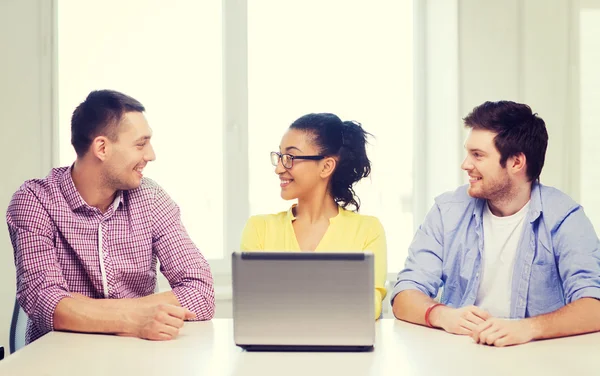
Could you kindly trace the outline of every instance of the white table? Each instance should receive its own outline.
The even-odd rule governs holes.
[[[474,344],[469,337],[457,336],[391,319],[384,319],[377,323],[377,340],[375,350],[367,353],[331,353],[245,352],[234,345],[231,319],[216,319],[210,322],[187,323],[176,340],[165,342],[155,342],[115,336],[52,332],[0,362],[0,376],[35,375],[87,375],[156,375],[173,376],[204,375],[307,376],[330,375],[336,376],[367,375],[442,375],[446,376],[533,375],[600,375],[600,333],[536,342],[508,348],[496,348]]]

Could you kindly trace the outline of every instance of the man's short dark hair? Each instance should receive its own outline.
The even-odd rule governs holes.
[[[548,140],[548,134],[543,119],[533,113],[528,105],[507,101],[490,102],[488,101],[476,107],[463,119],[466,127],[491,131],[495,133],[494,143],[501,156],[500,163],[502,167],[506,167],[507,159],[520,153],[525,154],[527,166],[527,174],[530,181],[538,180],[544,164]]]
[[[133,98],[117,91],[109,90],[100,90],[96,91],[92,91],[82,103],[77,107],[73,113],[71,121],[71,142],[78,156],[81,157],[85,155],[89,148],[94,138],[101,136],[105,136],[114,142],[117,138],[118,134],[118,126],[124,114],[128,112],[144,112],[145,108],[140,102]]]

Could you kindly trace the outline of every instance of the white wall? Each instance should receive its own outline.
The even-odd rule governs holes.
[[[572,49],[575,63],[573,65],[579,69],[573,69],[575,76],[573,83],[572,97],[579,105],[578,129],[581,154],[572,153],[580,159],[574,161],[574,165],[580,167],[576,170],[582,178],[578,179],[581,202],[597,231],[600,231],[600,183],[600,170],[597,165],[600,160],[600,129],[598,125],[598,103],[600,103],[600,72],[598,68],[600,64],[600,0],[580,0],[581,7],[574,7],[573,18],[579,27],[571,29],[572,35],[576,36]]]
[[[573,91],[576,58],[573,53],[571,27],[571,2],[567,0],[494,0],[427,0],[416,2],[415,7],[421,12],[416,17],[415,86],[415,141],[421,154],[416,156],[415,178],[426,189],[415,192],[414,210],[417,226],[436,196],[464,182],[465,174],[458,168],[464,156],[463,145],[466,132],[462,130],[462,120],[474,107],[488,100],[511,100],[528,104],[545,120],[550,137],[545,166],[541,178],[544,184],[555,186],[579,200],[579,189],[578,160],[577,127],[578,103]]]
[[[13,254],[4,217],[11,196],[25,179],[45,176],[51,166],[50,143],[50,88],[49,84],[51,68],[46,62],[51,47],[47,38],[51,20],[47,17],[42,18],[42,12],[47,12],[48,8],[42,4],[45,0],[1,0],[0,5],[0,45],[2,49],[0,63],[0,157],[2,163],[2,172],[0,178],[0,211],[2,218],[0,225],[0,346],[4,346],[7,353],[9,330],[15,295],[15,272]]]
[[[575,106],[570,101],[570,36],[569,32],[570,16],[568,0],[502,0],[461,0],[459,4],[460,62],[460,113],[463,118],[476,106],[487,100],[511,100],[528,104],[545,120],[549,135],[549,142],[544,169],[541,178],[542,183],[557,187],[578,200],[577,176],[571,176],[569,157],[578,149],[571,139],[570,124],[571,109]]]

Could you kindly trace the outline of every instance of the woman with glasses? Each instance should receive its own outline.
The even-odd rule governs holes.
[[[382,301],[386,294],[385,283],[387,257],[385,233],[380,222],[376,217],[358,214],[360,202],[353,189],[353,185],[370,174],[371,166],[365,149],[367,134],[359,123],[342,120],[333,113],[306,114],[295,121],[283,136],[278,152],[271,152],[271,161],[280,180],[281,197],[286,200],[298,200],[289,210],[277,214],[253,216],[247,222],[242,235],[241,249],[245,251],[271,250],[276,251],[346,251],[357,250],[373,252],[375,257],[375,317],[380,318]]]

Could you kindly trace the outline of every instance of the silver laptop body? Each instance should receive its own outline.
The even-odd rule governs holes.
[[[233,252],[232,258],[234,339],[237,345],[249,350],[301,350],[356,351],[373,349],[375,336],[374,287],[374,255],[369,252],[326,253],[322,252]]]

